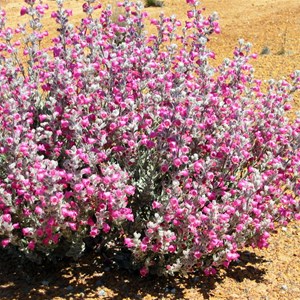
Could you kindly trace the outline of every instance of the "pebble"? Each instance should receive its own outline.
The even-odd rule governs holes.
[[[287,291],[288,289],[287,285],[282,285],[281,288],[282,290]]]
[[[42,285],[47,286],[49,285],[49,281],[45,280],[43,280],[42,283]]]
[[[97,280],[95,284],[97,285],[95,286],[102,286],[103,285],[103,281],[101,280]]]
[[[102,297],[106,296],[106,292],[104,290],[100,290],[98,293],[98,295]]]
[[[68,291],[72,291],[73,289],[74,288],[70,285],[66,287],[67,292]]]
[[[166,287],[165,290],[166,293],[170,293],[175,294],[176,292],[176,288],[168,287]]]

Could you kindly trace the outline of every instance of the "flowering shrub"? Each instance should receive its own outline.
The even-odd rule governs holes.
[[[260,80],[254,79],[253,70],[248,61],[256,56],[250,54],[250,45],[241,41],[235,50],[233,59],[226,59],[217,69],[209,65],[215,54],[206,47],[210,35],[220,31],[216,15],[204,17],[193,0],[186,0],[191,6],[185,26],[174,17],[162,16],[150,23],[158,29],[156,35],[148,35],[143,31],[146,16],[140,3],[133,4],[126,0],[118,5],[124,12],[115,23],[111,21],[112,12],[109,7],[96,13],[102,7],[89,0],[82,5],[86,14],[79,27],[72,26],[68,20],[73,12],[64,8],[61,0],[57,0],[58,10],[50,15],[56,21],[59,33],[47,49],[41,46],[49,34],[42,27],[41,20],[49,6],[35,0],[26,0],[27,5],[21,9],[21,14],[30,18],[28,30],[21,24],[15,30],[5,26],[5,12],[1,9],[0,34],[0,113],[0,234],[2,247],[13,245],[29,255],[46,256],[50,258],[60,249],[67,255],[77,258],[84,252],[86,238],[104,237],[108,245],[121,252],[130,251],[133,264],[144,277],[149,271],[165,274],[203,269],[206,274],[214,274],[218,265],[227,266],[239,256],[237,250],[245,246],[266,247],[269,235],[278,221],[286,225],[290,220],[300,218],[299,192],[300,152],[300,118],[291,123],[284,115],[291,109],[292,94],[300,88],[300,72],[295,72],[289,81],[269,81],[267,89],[263,91]]]

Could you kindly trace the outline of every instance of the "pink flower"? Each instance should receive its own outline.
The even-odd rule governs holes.
[[[10,223],[11,221],[11,215],[9,214],[6,214],[2,215],[2,220],[5,222]]]
[[[103,230],[106,234],[107,233],[110,231],[110,227],[107,223],[103,223],[103,227],[102,225],[103,229]]]
[[[204,269],[204,273],[206,276],[215,275],[217,273],[216,269],[212,267],[209,267]]]
[[[182,155],[180,158],[183,163],[186,164],[189,162],[189,157],[186,155]]]
[[[150,21],[152,25],[158,25],[159,23],[157,19],[151,19]]]
[[[153,209],[158,209],[163,205],[157,201],[153,201],[152,206]]]
[[[127,186],[125,189],[125,193],[128,195],[134,195],[135,191],[135,188],[132,186]]]
[[[146,145],[147,148],[150,149],[154,148],[155,147],[155,143],[153,141],[149,140],[147,140]]]
[[[142,243],[141,242],[140,248],[142,252],[145,252],[146,251],[148,246],[146,245],[148,244]]]
[[[168,119],[163,122],[165,128],[169,128],[172,124],[170,120]]]
[[[152,251],[155,252],[159,252],[161,248],[161,243],[156,243],[158,244],[154,244],[152,247]]]
[[[88,3],[84,3],[82,6],[83,12],[87,12],[89,7]]]
[[[190,195],[193,197],[196,197],[198,194],[197,190],[194,189],[190,191],[189,194]]]
[[[125,219],[129,221],[134,222],[134,216],[131,211],[132,210],[128,211],[125,215]]]
[[[73,13],[71,9],[66,9],[65,12],[67,15],[68,16],[72,16]]]
[[[206,176],[209,181],[213,181],[214,177],[214,174],[212,172],[208,172],[207,175],[208,176]]]
[[[14,141],[13,138],[9,137],[6,139],[6,142],[9,144],[7,145],[12,145]]]
[[[171,204],[173,208],[177,208],[178,207],[178,203],[179,203],[178,199],[174,197],[173,196],[170,200],[170,204]]]
[[[3,239],[1,242],[2,247],[4,247],[4,248],[9,245],[10,241],[9,239]]]
[[[239,157],[235,156],[234,155],[231,159],[232,163],[234,164],[238,164],[240,160]]]
[[[174,245],[169,245],[168,250],[170,253],[174,253],[176,250],[176,246]]]
[[[39,215],[43,214],[44,211],[41,207],[37,206],[36,205],[35,212],[35,213]]]
[[[94,238],[99,234],[99,229],[98,231],[97,227],[92,227],[90,231],[90,234],[89,235]]]
[[[284,105],[284,110],[287,111],[291,110],[292,106],[288,103]]]
[[[44,234],[44,232],[42,228],[39,228],[36,230],[36,234],[38,237],[42,237]]]
[[[51,195],[50,200],[51,205],[55,205],[54,206],[58,204],[59,200],[56,196],[52,196]]]
[[[118,20],[120,22],[124,22],[126,20],[125,16],[121,15],[119,15]]]
[[[189,18],[193,18],[194,16],[194,11],[191,10],[187,12],[188,19]]]
[[[35,242],[34,241],[30,241],[28,244],[28,246],[27,246],[29,250],[33,251],[35,248]]]
[[[75,184],[74,189],[78,194],[84,187],[85,186],[81,183],[77,183],[79,184]]]
[[[197,250],[197,251],[194,252],[194,256],[196,259],[200,259],[202,256],[201,252]]]
[[[55,234],[52,236],[52,240],[55,245],[58,244],[60,235],[59,234]]]
[[[177,158],[173,161],[173,165],[178,168],[182,165],[182,164],[181,160],[178,158]]]
[[[164,173],[168,171],[169,168],[168,165],[164,164],[161,166],[161,171]]]
[[[238,259],[240,255],[238,253],[232,252],[228,252],[226,255],[227,260],[229,261],[233,261]]]
[[[221,31],[220,27],[216,27],[215,26],[214,31],[216,34],[220,34],[221,32]]]
[[[69,210],[64,207],[61,209],[61,212],[64,218],[67,218],[69,215]]]
[[[14,229],[19,229],[20,228],[20,224],[19,223],[15,223],[12,225]]]
[[[186,0],[187,5],[188,4],[195,5],[197,2],[197,0]]]
[[[77,229],[77,224],[73,222],[68,222],[68,224],[69,228],[73,231],[76,231]]]
[[[20,11],[20,15],[22,16],[28,13],[28,11],[27,7],[25,7],[23,6]]]
[[[32,228],[24,228],[23,227],[22,232],[24,236],[29,236],[30,235],[32,230],[30,229]]]
[[[43,239],[42,243],[46,246],[48,246],[50,241],[50,238],[48,237],[44,239]]]
[[[193,166],[194,166],[194,170],[198,175],[200,173],[203,168],[202,164],[198,161],[196,161]]]
[[[124,244],[129,248],[131,248],[135,246],[135,245],[132,239],[130,238],[125,238],[124,240]]]
[[[147,276],[147,275],[149,272],[148,268],[146,268],[145,266],[141,268],[140,271],[140,275],[143,277]]]
[[[117,124],[113,122],[112,122],[109,127],[110,131],[114,131],[117,127]]]
[[[76,220],[78,213],[77,212],[72,210],[73,211],[68,211],[68,215],[71,219]]]
[[[57,12],[51,12],[51,18],[57,18],[58,16]]]

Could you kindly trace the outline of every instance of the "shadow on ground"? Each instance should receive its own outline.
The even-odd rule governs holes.
[[[208,299],[218,283],[222,283],[225,277],[229,277],[241,283],[245,279],[252,280],[258,282],[264,281],[265,270],[263,264],[267,261],[253,253],[248,251],[244,251],[240,253],[240,260],[232,265],[229,269],[222,269],[217,276],[211,277],[206,277],[201,274],[193,274],[186,277],[163,278],[154,276],[149,276],[146,278],[140,278],[138,274],[114,267],[105,262],[99,255],[91,254],[82,258],[79,262],[74,262],[65,260],[56,265],[50,264],[40,266],[27,261],[22,260],[18,255],[8,253],[4,250],[0,250],[0,299],[52,299],[56,298],[71,299],[111,299],[115,300],[127,298],[128,299],[141,299],[147,295],[157,299],[161,299],[166,296],[169,299],[177,299],[184,298],[184,291],[187,289],[193,289],[205,299]]]

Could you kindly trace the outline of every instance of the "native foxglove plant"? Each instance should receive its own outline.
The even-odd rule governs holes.
[[[86,1],[82,6],[86,16],[76,28],[69,21],[73,11],[63,8],[63,0],[57,0],[58,9],[50,14],[57,24],[59,34],[52,37],[52,45],[46,48],[40,46],[50,37],[42,25],[42,18],[49,7],[41,1],[26,0],[27,6],[22,7],[20,14],[29,17],[28,30],[24,24],[14,29],[5,26],[5,11],[1,10],[0,31],[0,129],[0,234],[2,246],[14,245],[30,256],[34,255],[52,257],[60,248],[67,255],[77,258],[84,252],[86,238],[104,237],[107,245],[122,252],[131,251],[132,267],[138,268],[142,277],[150,273],[171,274],[202,269],[207,275],[216,273],[216,266],[227,266],[239,257],[238,250],[244,246],[267,247],[270,233],[278,222],[285,224],[294,219],[300,219],[299,189],[300,185],[300,118],[290,122],[285,115],[291,108],[293,93],[300,89],[300,72],[292,73],[290,82],[270,80],[265,92],[261,81],[254,78],[252,66],[247,62],[256,55],[250,54],[250,45],[241,40],[232,59],[227,59],[215,69],[209,62],[216,55],[206,47],[211,34],[220,32],[216,14],[204,18],[195,0],[186,0],[191,6],[184,25],[173,16],[169,17],[162,14],[158,20],[151,20],[151,26],[156,26],[157,34],[147,35],[144,29],[147,16],[139,2],[134,4],[127,0],[117,4],[125,12],[113,23],[111,7],[103,9],[92,0]]]

